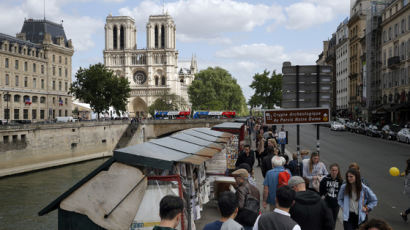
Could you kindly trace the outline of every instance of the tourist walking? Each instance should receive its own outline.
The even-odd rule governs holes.
[[[288,186],[284,186],[277,189],[276,196],[276,207],[273,212],[266,213],[259,216],[255,223],[253,230],[301,230],[300,226],[292,219],[289,213],[289,210],[293,203],[295,198],[296,192]]]
[[[341,186],[338,196],[338,203],[341,208],[342,206],[343,214],[343,225],[345,230],[357,229],[367,218],[368,213],[377,206],[377,198],[373,191],[361,181],[360,172],[354,169],[349,169],[346,173],[346,183]]]
[[[409,197],[410,199],[410,157],[407,161],[407,165],[404,174],[405,174],[404,185],[404,189],[403,193]],[[400,214],[403,219],[403,220],[407,222],[408,218],[408,216],[410,213],[410,206],[408,209],[400,213]]]
[[[262,163],[261,169],[263,177],[265,178],[267,172],[272,169],[272,160],[273,156],[278,155],[278,149],[273,147],[274,146],[268,146],[265,151],[267,155],[263,158]]]
[[[289,163],[288,165],[291,172],[292,176],[303,176],[303,165],[301,161],[299,161],[296,153],[293,153],[292,155],[292,159]]]
[[[324,163],[320,161],[319,153],[317,152],[312,152],[310,159],[303,162],[303,177],[307,178],[309,181],[309,188],[319,192],[319,188],[321,179],[325,176],[329,174]]]
[[[248,174],[247,170],[243,169],[238,169],[232,173],[235,177],[237,187],[236,188],[236,192],[235,194],[238,199],[238,205],[239,209],[238,214],[235,219],[238,223],[242,225],[246,229],[251,229],[256,219],[259,214],[260,208],[260,195],[259,190],[248,182]]]
[[[161,220],[159,225],[155,226],[154,226],[153,230],[172,230],[176,228],[181,220],[182,213],[184,209],[184,206],[183,201],[180,197],[176,196],[168,195],[164,197],[163,197],[160,202],[160,218]]]
[[[243,227],[238,223],[234,220],[238,212],[238,200],[234,193],[227,191],[220,194],[219,193],[218,204],[219,210],[221,215],[220,219],[214,222],[208,224],[202,229],[205,230],[220,230],[223,224],[228,223],[224,226],[226,229],[243,230]]]
[[[249,146],[248,144],[244,146],[244,150],[240,153],[237,160],[235,164],[235,165],[237,168],[240,164],[245,163],[249,164],[249,165],[252,169],[255,161],[254,151],[251,151],[250,148],[250,144]]]
[[[335,163],[329,166],[330,173],[325,177],[324,177],[320,183],[320,188],[319,190],[320,196],[325,196],[325,201],[328,206],[331,210],[333,215],[333,219],[335,223],[337,219],[339,210],[340,208],[338,204],[338,195],[340,188],[343,183],[343,180],[340,172],[340,168],[338,164]]]
[[[356,162],[352,162],[349,166],[348,168],[350,169],[354,169],[360,172],[360,168],[358,164]],[[362,176],[361,178],[362,184],[363,182],[366,186],[370,187],[369,184],[366,179]]]
[[[285,170],[283,166],[285,161],[283,157],[277,156],[273,156],[271,163],[273,168],[266,173],[266,177],[265,177],[263,185],[264,185],[263,198],[263,206],[265,209],[268,208],[268,203],[269,205],[269,210],[273,210],[275,206],[276,190],[278,186],[279,182],[279,175],[280,173],[285,171]]]
[[[265,139],[264,139],[262,134],[258,131],[257,142],[257,152],[256,152],[258,163],[258,167],[261,167],[262,162],[264,155],[264,151]]]
[[[333,230],[334,224],[332,214],[330,210],[327,206],[324,200],[322,200],[318,193],[310,190],[306,190],[306,185],[305,181],[302,177],[298,176],[292,176],[288,182],[289,187],[296,191],[295,201],[294,205],[290,208],[290,212],[292,219],[296,221],[300,225],[301,229],[306,230]]]

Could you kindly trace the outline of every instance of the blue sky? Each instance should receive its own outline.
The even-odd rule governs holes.
[[[163,7],[174,19],[177,30],[177,46],[180,60],[189,60],[194,53],[197,57],[199,69],[204,69],[210,66],[220,66],[228,70],[238,81],[247,100],[253,93],[249,86],[255,73],[261,73],[266,69],[270,71],[275,70],[280,74],[283,61],[290,61],[294,64],[314,64],[322,50],[324,40],[329,39],[336,28],[349,14],[350,0],[191,0],[60,0],[45,0],[46,18],[55,22],[63,22],[67,37],[72,40],[75,48],[73,59],[73,78],[79,67],[87,67],[91,64],[103,62],[104,36],[105,19],[110,13],[115,16],[120,15],[132,16],[136,20],[137,34],[137,48],[146,48],[145,33],[145,28],[149,15],[162,13]],[[20,32],[24,18],[43,18],[43,0],[0,0],[0,32],[13,35]]]

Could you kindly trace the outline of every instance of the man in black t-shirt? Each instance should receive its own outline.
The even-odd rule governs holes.
[[[252,170],[255,160],[255,156],[254,151],[251,151],[249,145],[245,145],[244,148],[244,150],[240,153],[236,162],[235,165],[237,168],[240,164],[244,163],[247,163],[251,168]]]

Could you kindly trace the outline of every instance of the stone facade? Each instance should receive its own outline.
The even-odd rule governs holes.
[[[382,106],[376,111],[381,114],[384,114],[386,121],[401,123],[410,120],[410,4],[403,5],[404,1],[395,0],[383,11],[382,18],[382,102]]]
[[[0,121],[25,120],[40,121],[53,119],[58,116],[71,116],[71,97],[68,93],[71,82],[72,63],[71,59],[74,51],[71,41],[66,39],[63,26],[46,20],[37,20],[29,19],[24,21],[22,31],[15,37],[0,33]]]
[[[192,58],[189,68],[183,67],[178,61],[178,52],[176,49],[176,27],[172,17],[166,14],[164,15],[151,15],[146,26],[147,36],[147,43],[145,49],[138,49],[137,44],[137,32],[134,19],[127,16],[114,16],[110,15],[106,18],[105,35],[104,63],[107,67],[115,72],[118,76],[127,78],[131,84],[131,98],[129,99],[128,110],[131,117],[138,116],[146,116],[148,111],[148,107],[158,98],[163,95],[170,94],[175,94],[184,99],[180,103],[180,107],[187,109],[189,106],[189,100],[187,92],[188,87],[192,82],[197,71],[197,67],[196,58]]]
[[[338,26],[336,34],[336,108],[339,114],[346,116],[348,108],[349,83],[349,77],[348,79],[349,71],[349,51],[348,28],[347,24],[349,19],[346,19]]]
[[[349,58],[350,61],[349,66],[350,73],[349,74],[349,110],[351,111],[353,119],[364,118],[362,113],[364,100],[363,99],[363,67],[365,63],[365,58],[363,55],[363,50],[365,50],[365,46],[363,46],[363,42],[365,39],[366,17],[366,13],[370,6],[370,0],[358,0],[353,6],[351,10],[351,15],[348,23],[349,33],[349,51],[350,49]]]

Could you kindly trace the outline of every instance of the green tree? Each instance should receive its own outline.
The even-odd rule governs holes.
[[[110,106],[113,106],[118,115],[121,112],[126,110],[127,99],[129,98],[131,90],[127,79],[120,77],[116,77],[114,73],[99,62],[98,64],[92,65],[88,68],[80,68],[76,74],[76,79],[72,84],[69,91],[77,98],[86,103],[89,103],[93,111],[97,113],[99,119],[99,114],[108,110]]]
[[[155,111],[162,111],[179,110],[184,109],[188,106],[186,102],[182,97],[175,94],[164,93],[151,104],[148,109],[149,113],[153,116],[155,115]]]
[[[188,90],[189,97],[192,104],[193,110],[233,110],[240,114],[246,109],[246,102],[241,89],[236,80],[228,71],[219,67],[214,68],[210,67],[201,71],[195,75],[195,79],[192,83]]]
[[[252,107],[257,107],[262,106],[262,108],[270,109],[274,108],[274,105],[280,105],[282,96],[282,74],[277,74],[274,70],[270,76],[270,71],[264,70],[263,74],[256,73],[253,77],[253,81],[249,87],[255,90],[254,94],[247,103]]]

